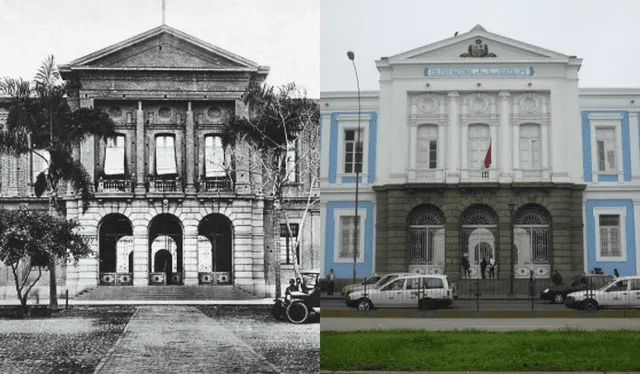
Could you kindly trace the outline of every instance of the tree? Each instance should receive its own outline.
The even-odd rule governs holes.
[[[12,210],[0,209],[0,260],[12,269],[17,293],[25,315],[30,315],[27,301],[31,290],[41,278],[43,268],[42,263],[47,263],[49,259],[63,259],[84,257],[91,253],[89,245],[85,237],[77,232],[80,226],[78,222],[55,216],[42,212],[24,209]],[[34,266],[38,271],[37,275],[33,278],[32,273]]]
[[[287,208],[295,204],[302,204],[303,212],[299,227],[303,227],[309,212],[317,206],[319,202],[317,191],[319,184],[319,109],[317,101],[307,98],[305,93],[293,83],[276,88],[252,80],[245,93],[243,99],[249,110],[248,116],[236,115],[226,124],[223,136],[223,144],[233,149],[235,158],[239,160],[245,159],[250,166],[250,171],[262,174],[262,184],[259,188],[270,205],[265,209],[272,209],[276,222],[284,220],[289,237],[292,232]],[[281,295],[280,262],[280,246],[276,245],[275,287],[277,297]],[[293,245],[289,246],[296,276],[298,271],[295,249],[300,241],[302,230],[298,230]],[[295,182],[291,177],[297,173],[302,179],[302,183]],[[289,152],[294,148],[296,152]]]
[[[74,153],[87,138],[98,136],[105,139],[115,136],[115,124],[106,113],[94,108],[71,109],[66,99],[67,85],[61,78],[53,56],[49,56],[42,64],[32,83],[19,79],[4,78],[0,83],[0,95],[9,96],[9,111],[5,128],[0,131],[0,151],[17,156],[28,154],[42,159],[46,165],[46,169],[37,176],[34,188],[35,195],[39,197],[48,193],[50,215],[64,216],[64,210],[58,198],[60,192],[64,193],[61,182],[69,182],[70,186],[79,196],[82,201],[83,214],[87,210],[92,194],[91,181],[89,175]],[[57,290],[55,270],[55,257],[49,258],[50,285],[50,308],[57,308]]]

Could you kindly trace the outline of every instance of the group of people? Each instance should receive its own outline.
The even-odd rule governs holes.
[[[489,271],[489,278],[495,279],[495,268],[496,262],[493,256],[489,256],[488,262],[484,255],[480,264],[480,270],[482,279],[486,279],[487,267]],[[471,268],[470,270],[471,265],[466,252],[462,258],[461,262],[462,272],[463,277],[470,278],[471,276]]]
[[[598,274],[603,275],[604,273],[603,269],[599,267],[595,267],[591,272],[591,274]],[[617,278],[621,276],[620,275],[617,268],[614,268],[613,272],[613,276]]]
[[[293,278],[289,280],[289,285],[286,289],[285,292],[285,296],[291,295],[292,292],[297,292],[310,293],[308,292],[314,289],[307,286],[302,280],[302,279],[298,277],[294,280]]]

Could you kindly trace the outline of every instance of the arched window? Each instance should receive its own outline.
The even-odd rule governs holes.
[[[549,213],[541,206],[530,204],[522,207],[516,213],[514,223],[514,243],[517,249],[517,265],[548,265],[550,258],[550,222]]]
[[[430,205],[420,205],[412,210],[408,219],[409,244],[408,253],[408,263],[411,265],[430,265],[444,263],[444,227],[445,219],[443,214],[437,207]]]

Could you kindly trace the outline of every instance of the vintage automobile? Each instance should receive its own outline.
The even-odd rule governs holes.
[[[280,298],[276,299],[272,308],[272,313],[275,318],[279,320],[287,320],[292,323],[297,324],[301,324],[312,320],[319,319],[320,311],[320,286],[318,280],[320,272],[315,270],[309,270],[307,271],[300,271],[300,276],[302,280],[303,291],[294,291]]]

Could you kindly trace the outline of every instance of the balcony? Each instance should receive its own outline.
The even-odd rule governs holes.
[[[514,182],[550,182],[551,179],[550,174],[551,174],[549,169],[543,169],[514,169]]]
[[[152,176],[147,177],[148,192],[153,193],[163,193],[182,192],[182,185],[180,177],[171,178],[171,179]]]
[[[407,169],[407,183],[417,183],[421,184],[430,183],[444,183],[445,179],[445,169]]]
[[[96,184],[96,193],[115,194],[132,193],[132,180],[123,178],[121,179],[107,179],[100,177]]]
[[[200,179],[198,183],[198,188],[199,192],[214,193],[229,193],[233,191],[233,184],[231,178],[227,177],[216,177],[210,178]]]
[[[498,183],[498,174],[499,170],[495,169],[461,169],[460,183]]]

